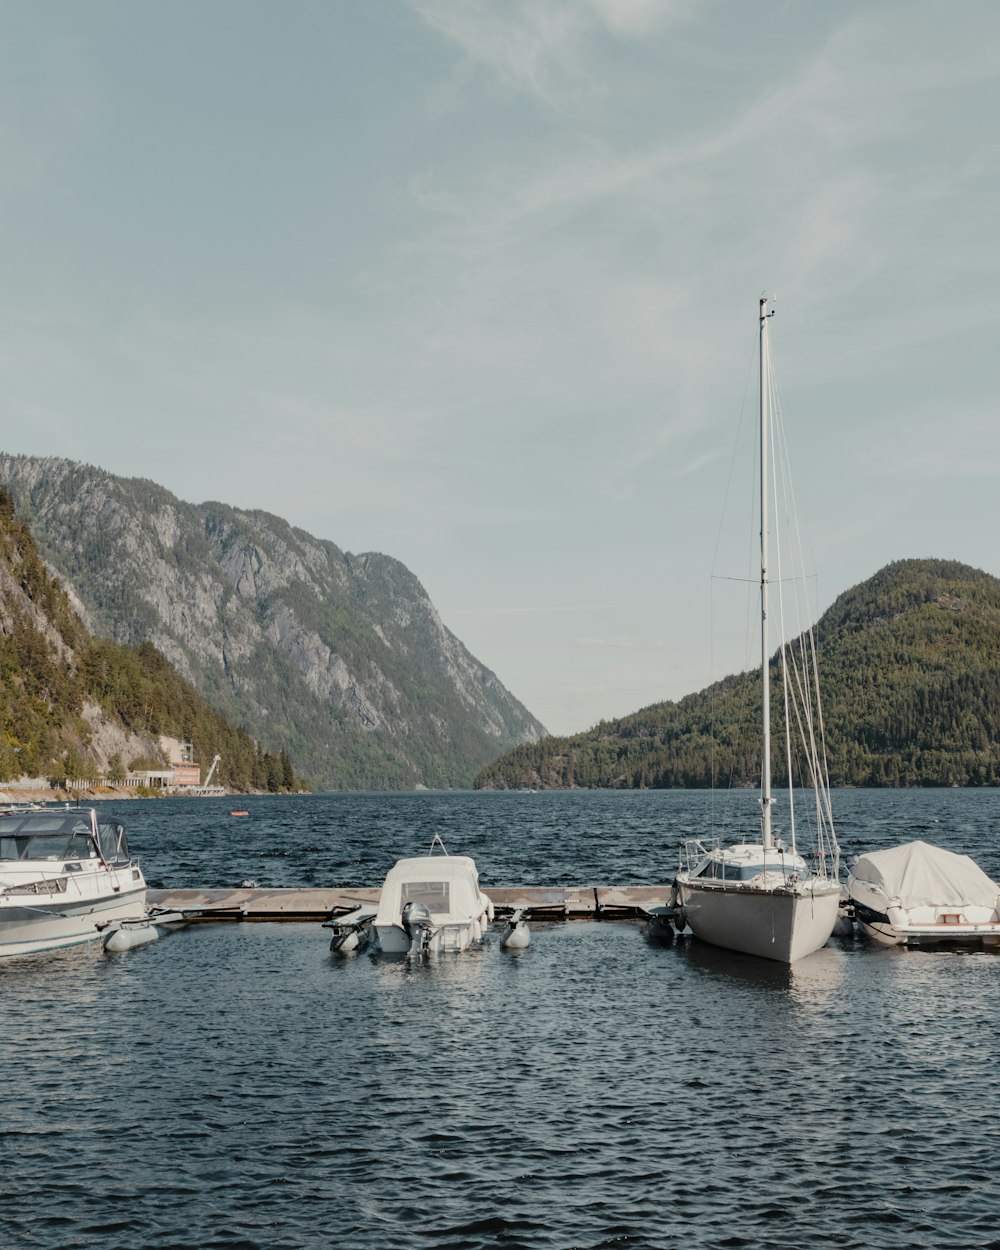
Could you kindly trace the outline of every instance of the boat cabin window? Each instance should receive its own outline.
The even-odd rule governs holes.
[[[413,901],[425,904],[432,914],[450,914],[450,883],[447,881],[439,882],[409,882],[401,884],[401,903],[404,907],[407,902]]]
[[[97,855],[91,840],[87,835],[63,832],[59,833],[28,835],[0,835],[0,860],[75,860],[86,859]]]
[[[711,859],[697,875],[702,878],[710,878],[737,881],[748,881],[765,871],[777,873],[784,873],[786,878],[794,876],[800,878],[808,874],[802,869],[793,865],[783,865],[779,863],[770,863],[765,866],[759,862],[741,864]]]
[[[87,813],[63,812],[13,812],[0,816],[0,860],[85,860],[98,856],[91,834],[91,824]]]
[[[45,813],[10,813],[0,817],[0,835],[11,833],[32,833],[78,831],[85,832],[90,828],[89,821],[83,816],[78,817],[74,814],[69,816],[65,812]]]
[[[99,823],[98,828],[98,834],[102,853],[106,861],[111,864],[128,863],[130,858],[124,827],[118,823]]]

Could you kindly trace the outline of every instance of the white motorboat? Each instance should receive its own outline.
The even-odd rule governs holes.
[[[428,855],[398,860],[386,876],[372,924],[382,952],[389,954],[421,954],[463,950],[484,937],[495,912],[490,898],[480,890],[475,862],[471,857],[448,854],[439,836],[435,835]]]
[[[918,840],[888,849],[862,855],[848,868],[848,894],[856,919],[865,934],[881,944],[911,946],[1000,945],[1000,885],[989,878],[972,858]]]
[[[782,680],[784,715],[784,763],[788,776],[786,841],[778,837],[773,826],[770,645],[768,616],[775,605],[783,618],[784,584],[802,583],[801,570],[782,570],[779,545],[773,606],[769,542],[777,514],[794,515],[786,464],[780,463],[785,441],[776,426],[780,411],[772,393],[772,371],[768,344],[769,300],[762,298],[759,304],[759,437],[761,742],[760,838],[723,847],[720,840],[691,840],[683,847],[671,905],[697,937],[717,946],[789,964],[825,946],[836,926],[840,901],[839,852],[834,831],[819,701],[815,643],[811,625],[792,644],[780,643],[777,668]],[[812,790],[813,856],[811,865],[800,852],[793,776],[797,767]]]
[[[0,811],[0,957],[34,953],[95,940],[108,923],[145,915],[146,884],[139,866],[130,857],[124,829],[118,821],[90,809],[55,809],[35,808]]]

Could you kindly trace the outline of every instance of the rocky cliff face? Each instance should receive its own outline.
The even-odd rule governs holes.
[[[238,510],[219,503],[185,504],[151,481],[117,478],[98,469],[59,459],[0,456],[0,476],[31,526],[41,552],[67,588],[91,630],[132,645],[149,639],[212,704],[269,746],[285,748],[317,786],[365,788],[468,785],[477,769],[513,745],[537,740],[545,730],[444,625],[419,582],[400,562],[379,554],[353,556],[264,512]]]

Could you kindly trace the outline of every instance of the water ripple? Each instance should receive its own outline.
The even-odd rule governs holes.
[[[480,951],[430,964],[331,956],[319,925],[200,926],[116,958],[88,948],[2,964],[4,1095],[0,1108],[6,1148],[0,1243],[17,1249],[310,1250],[338,1243],[429,1250],[721,1250],[837,1245],[838,1250],[996,1249],[998,1095],[991,1038],[1000,1003],[1000,960],[885,950],[847,939],[788,969],[681,940],[666,948],[646,945],[636,924],[534,924],[532,946],[513,959],[493,941]],[[263,800],[237,829],[213,803],[136,804],[124,812],[149,869],[173,884],[224,884],[273,871],[272,884],[301,884],[304,870],[371,885],[395,855],[423,847],[436,827],[479,860],[484,881],[604,882],[666,879],[672,869],[673,827],[696,825],[706,796],[445,796]],[[922,819],[1000,876],[997,795],[962,792],[845,795],[850,836],[861,848],[903,840]]]

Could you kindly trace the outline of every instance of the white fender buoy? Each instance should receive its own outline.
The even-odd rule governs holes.
[[[336,953],[347,954],[358,950],[361,943],[360,935],[359,931],[355,930],[342,938],[335,936],[331,939],[330,950]]]
[[[528,948],[530,942],[530,930],[527,923],[523,918],[524,913],[523,909],[518,909],[510,917],[500,939],[500,945],[502,949],[516,950]]]
[[[156,941],[161,937],[186,923],[185,913],[179,910],[152,908],[144,915],[119,919],[97,927],[101,930],[103,949],[114,952],[127,950]]]
[[[103,945],[105,950],[113,952],[123,951],[153,942],[159,939],[160,934],[155,925],[148,921],[138,921],[134,922],[114,922],[103,937]]]

